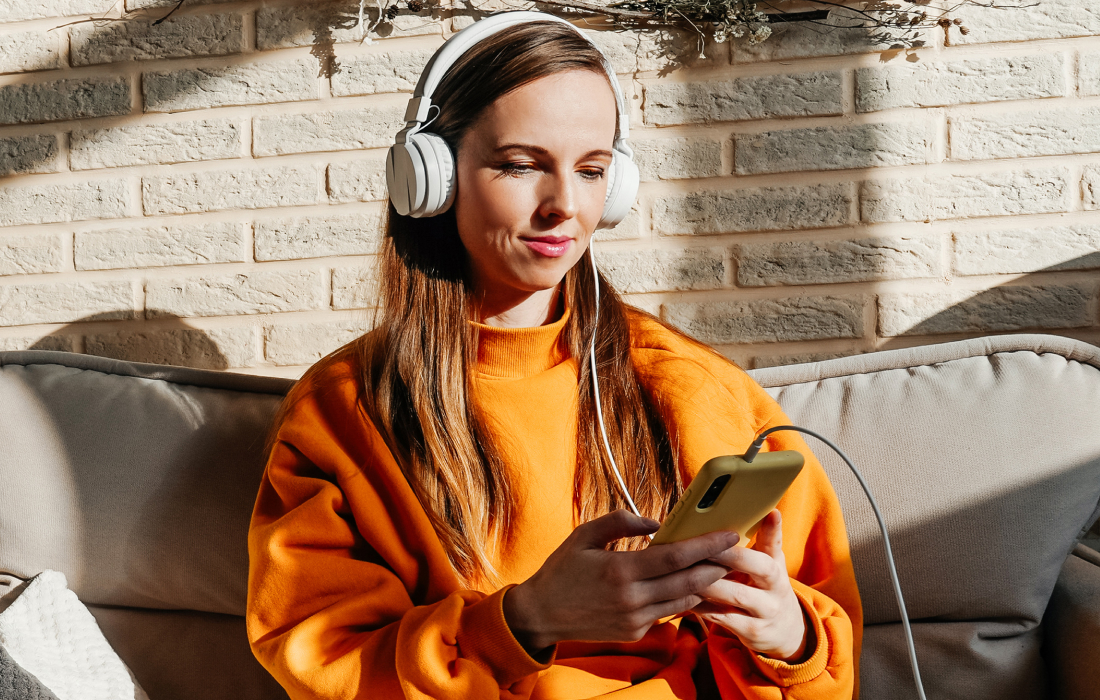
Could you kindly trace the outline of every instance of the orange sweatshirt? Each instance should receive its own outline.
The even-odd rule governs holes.
[[[356,401],[362,385],[355,357],[344,351],[328,361],[316,381],[295,385],[261,484],[249,534],[250,567],[247,624],[253,653],[294,698],[615,698],[623,700],[696,698],[692,672],[706,654],[722,697],[758,700],[851,698],[863,620],[840,506],[823,470],[796,432],[780,432],[767,439],[767,450],[798,449],[807,464],[781,502],[784,549],[792,585],[816,633],[817,646],[809,660],[794,666],[750,652],[731,634],[714,625],[704,642],[676,621],[656,625],[637,643],[562,643],[547,665],[532,659],[510,633],[502,613],[503,590],[463,590],[425,514],[382,439]],[[524,495],[517,525],[517,545],[497,554],[498,569],[507,583],[526,581],[576,526],[572,497],[576,453],[577,365],[557,342],[566,318],[529,330],[481,327],[475,391],[503,448],[517,492]],[[760,430],[788,422],[776,403],[743,371],[639,314],[631,314],[632,355],[642,383],[661,412],[676,450],[685,485],[703,463],[714,456],[743,453]]]

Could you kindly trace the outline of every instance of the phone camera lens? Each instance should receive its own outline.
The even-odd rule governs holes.
[[[730,479],[732,475],[726,474],[716,478],[709,487],[702,498],[697,505],[697,509],[701,511],[709,508],[714,505],[719,496]]]

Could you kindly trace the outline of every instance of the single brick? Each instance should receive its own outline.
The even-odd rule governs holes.
[[[653,209],[653,225],[656,231],[665,235],[722,233],[754,231],[803,229],[833,227],[849,223],[853,196],[847,184],[809,186],[756,188],[728,191],[697,192],[685,195],[676,195],[657,199]]]
[[[42,337],[33,336],[29,337],[0,337],[0,352],[30,350],[46,350],[66,352],[77,352],[77,345],[78,335],[49,335]]]
[[[347,321],[343,322],[311,323],[273,326],[265,329],[265,356],[268,361],[278,366],[311,365],[330,353],[357,339],[371,329],[368,324]]]
[[[1095,284],[1072,285],[1003,286],[979,292],[955,291],[880,295],[879,300],[879,333],[884,336],[921,335],[1068,328],[1090,326],[1095,322],[1097,288]]]
[[[795,171],[809,171],[866,168],[924,163],[930,162],[934,130],[931,120],[922,119],[904,123],[864,124],[836,127],[823,127],[777,131],[737,136],[735,148],[735,173],[743,175]]]
[[[12,275],[56,272],[61,271],[64,251],[62,239],[56,235],[0,235],[0,275]]]
[[[1082,225],[1018,229],[990,232],[962,232],[954,234],[954,270],[959,275],[1014,274],[1059,270],[1100,269],[1100,225],[1092,224]]]
[[[639,165],[642,181],[712,177],[722,175],[722,144],[716,140],[703,138],[668,138],[664,139],[631,140],[635,162]]]
[[[382,237],[382,218],[380,212],[336,217],[311,216],[257,222],[255,226],[255,257],[256,261],[289,260],[331,256],[372,254],[378,252]]]
[[[839,7],[831,7],[829,18],[815,22],[773,23],[771,36],[766,40],[755,45],[743,40],[730,41],[734,63],[744,63],[830,56],[834,56],[883,51],[898,43],[897,29],[886,27],[872,31],[861,27],[852,29],[844,27],[860,26],[863,22],[857,13]]]
[[[1061,54],[1045,53],[1039,55],[938,62],[905,63],[885,68],[859,68],[856,74],[857,92],[857,111],[867,112],[900,107],[924,107],[1063,96],[1067,94],[1064,72],[1064,59]]]
[[[101,282],[84,281],[76,283],[24,284],[0,286],[0,326],[12,326],[45,323],[67,323],[91,320],[123,320],[135,318],[133,287],[129,281]]]
[[[74,261],[77,270],[131,269],[177,265],[241,262],[247,260],[243,254],[243,232],[241,223],[206,223],[200,224],[146,227],[133,229],[114,229],[76,232],[74,244]]]
[[[127,77],[88,78],[0,86],[0,124],[34,123],[129,114],[131,110],[130,83]]]
[[[163,164],[239,157],[241,134],[237,124],[229,120],[204,120],[199,121],[141,126],[129,126],[106,129],[72,132],[70,140],[70,167],[75,170],[147,164]]]
[[[871,238],[843,241],[789,241],[773,243],[750,243],[739,246],[737,284],[744,286],[763,286],[817,284],[935,277],[941,274],[940,253],[942,248],[939,237],[917,237]]]
[[[243,46],[242,16],[237,14],[176,16],[156,24],[157,20],[131,20],[99,26],[92,24],[75,25],[71,34],[71,62],[73,66],[131,61],[239,53]]]
[[[390,105],[365,107],[349,110],[257,117],[253,123],[253,155],[264,156],[311,152],[351,150],[387,147],[392,144],[394,134],[404,126],[404,106]]]
[[[332,272],[332,308],[337,309],[364,309],[375,308],[378,304],[378,296],[377,271],[374,265],[366,266],[346,266],[334,268]]]
[[[291,271],[257,271],[232,275],[217,275],[151,280],[146,284],[146,314],[147,318],[261,314],[310,310],[323,307],[322,295],[323,289],[321,273],[315,270],[295,270]]]
[[[673,303],[662,305],[663,318],[703,342],[716,344],[782,342],[839,338],[857,338],[863,336],[863,321],[862,300],[855,298],[830,297],[826,296],[742,301]]]
[[[919,179],[896,179],[864,183],[861,194],[861,217],[866,222],[925,221],[960,218],[1042,213],[1066,211],[1068,207],[1067,195],[1069,191],[1068,171],[1060,168],[1043,168],[1030,170],[973,175],[943,175]]]
[[[1090,1],[1074,0],[1043,0],[1042,2],[1020,3],[1016,6],[992,5],[988,8],[977,5],[961,4],[953,14],[963,20],[963,24],[971,30],[966,36],[954,28],[950,33],[951,45],[973,44],[989,42],[1011,42],[1083,36],[1094,36],[1100,33],[1100,8]]]
[[[328,193],[331,199],[338,202],[367,201],[382,201],[388,198],[385,171],[385,161],[381,159],[372,159],[330,164],[327,170],[327,183]]]
[[[1100,152],[1100,107],[1087,107],[1064,110],[1046,110],[1039,112],[1018,112],[980,117],[958,117],[952,119],[950,128],[951,158],[964,160],[1029,157]]]
[[[607,229],[600,229],[595,232],[594,236],[594,240],[599,241],[605,241],[635,239],[642,237],[642,226],[640,213],[636,204],[623,220],[614,227]]]
[[[1080,57],[1079,82],[1079,88],[1082,95],[1100,95],[1100,53],[1082,53]]]
[[[57,137],[53,135],[39,135],[35,136],[19,136],[0,139],[0,176],[6,176],[15,174],[57,172],[60,168],[57,161],[58,147]]]
[[[715,121],[735,121],[776,117],[833,115],[842,113],[841,73],[837,72],[812,72],[799,74],[746,77],[729,80],[687,83],[654,83],[645,88],[645,123],[658,126]]]
[[[1100,167],[1096,166],[1089,166],[1084,169],[1081,186],[1083,191],[1084,208],[1088,210],[1095,210],[1100,209]]]
[[[724,286],[727,266],[725,247],[698,248],[684,249],[608,250],[597,252],[597,262],[600,270],[607,275],[613,286],[621,293],[631,293],[717,289]]]
[[[313,204],[319,200],[318,178],[321,172],[313,166],[303,165],[253,170],[213,171],[167,176],[150,176],[142,178],[142,196],[146,215],[167,214],[234,209],[248,209]]]
[[[127,214],[129,197],[127,184],[121,180],[98,180],[71,184],[0,188],[0,226],[63,222],[94,219],[124,218]]]
[[[361,42],[362,34],[358,26],[359,1],[344,0],[335,2],[303,4],[286,7],[260,8],[256,15],[257,48],[261,50],[342,43]],[[372,36],[387,37],[425,35],[430,34],[441,35],[442,23],[428,16],[401,14],[391,22],[386,22],[377,26]],[[378,15],[378,8],[367,5],[366,10],[366,23],[373,24]]]
[[[787,355],[774,355],[758,356],[754,358],[752,365],[754,369],[760,369],[768,367],[786,366],[797,364],[817,362],[860,354],[858,350],[847,352],[821,353],[807,353]]]
[[[412,92],[426,64],[434,52],[427,50],[412,50],[408,51],[395,51],[344,58],[340,62],[341,69],[332,75],[332,93],[336,96],[358,95],[400,92]]]
[[[85,353],[122,360],[217,370],[252,366],[259,360],[253,327],[202,329],[191,328],[155,329],[89,335],[85,337]]]
[[[61,67],[60,43],[61,33],[52,31],[35,31],[0,35],[0,73],[14,73],[55,69]],[[0,1],[0,9],[4,6]]]
[[[244,105],[310,100],[318,98],[317,61],[311,58],[302,58],[297,60],[219,67],[199,68],[145,73],[143,77],[143,90],[146,112],[170,112],[203,109],[221,106]]]
[[[67,17],[87,14],[102,15],[111,10],[118,0],[36,0],[32,1],[22,0],[0,0],[0,22],[14,22],[33,19],[44,18]]]

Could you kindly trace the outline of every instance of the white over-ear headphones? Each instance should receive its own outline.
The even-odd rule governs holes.
[[[455,192],[455,168],[454,157],[448,144],[438,135],[422,131],[432,106],[431,96],[451,65],[478,42],[508,27],[535,21],[554,21],[570,27],[587,40],[582,32],[564,19],[545,13],[530,11],[499,13],[477,22],[454,35],[433,56],[423,71],[405,113],[406,127],[397,134],[387,156],[386,175],[390,200],[399,214],[418,218],[435,216],[444,212],[452,205]],[[622,221],[630,211],[638,192],[639,174],[630,146],[626,143],[629,132],[628,110],[613,69],[601,50],[602,62],[616,99],[618,118],[603,214],[596,228],[610,228]]]

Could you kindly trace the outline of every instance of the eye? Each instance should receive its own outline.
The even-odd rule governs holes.
[[[586,180],[594,182],[601,180],[604,176],[605,172],[604,168],[589,168],[578,171],[581,177]]]
[[[499,165],[497,169],[503,174],[507,176],[521,176],[530,173],[534,171],[534,166],[528,162],[507,162]]]

